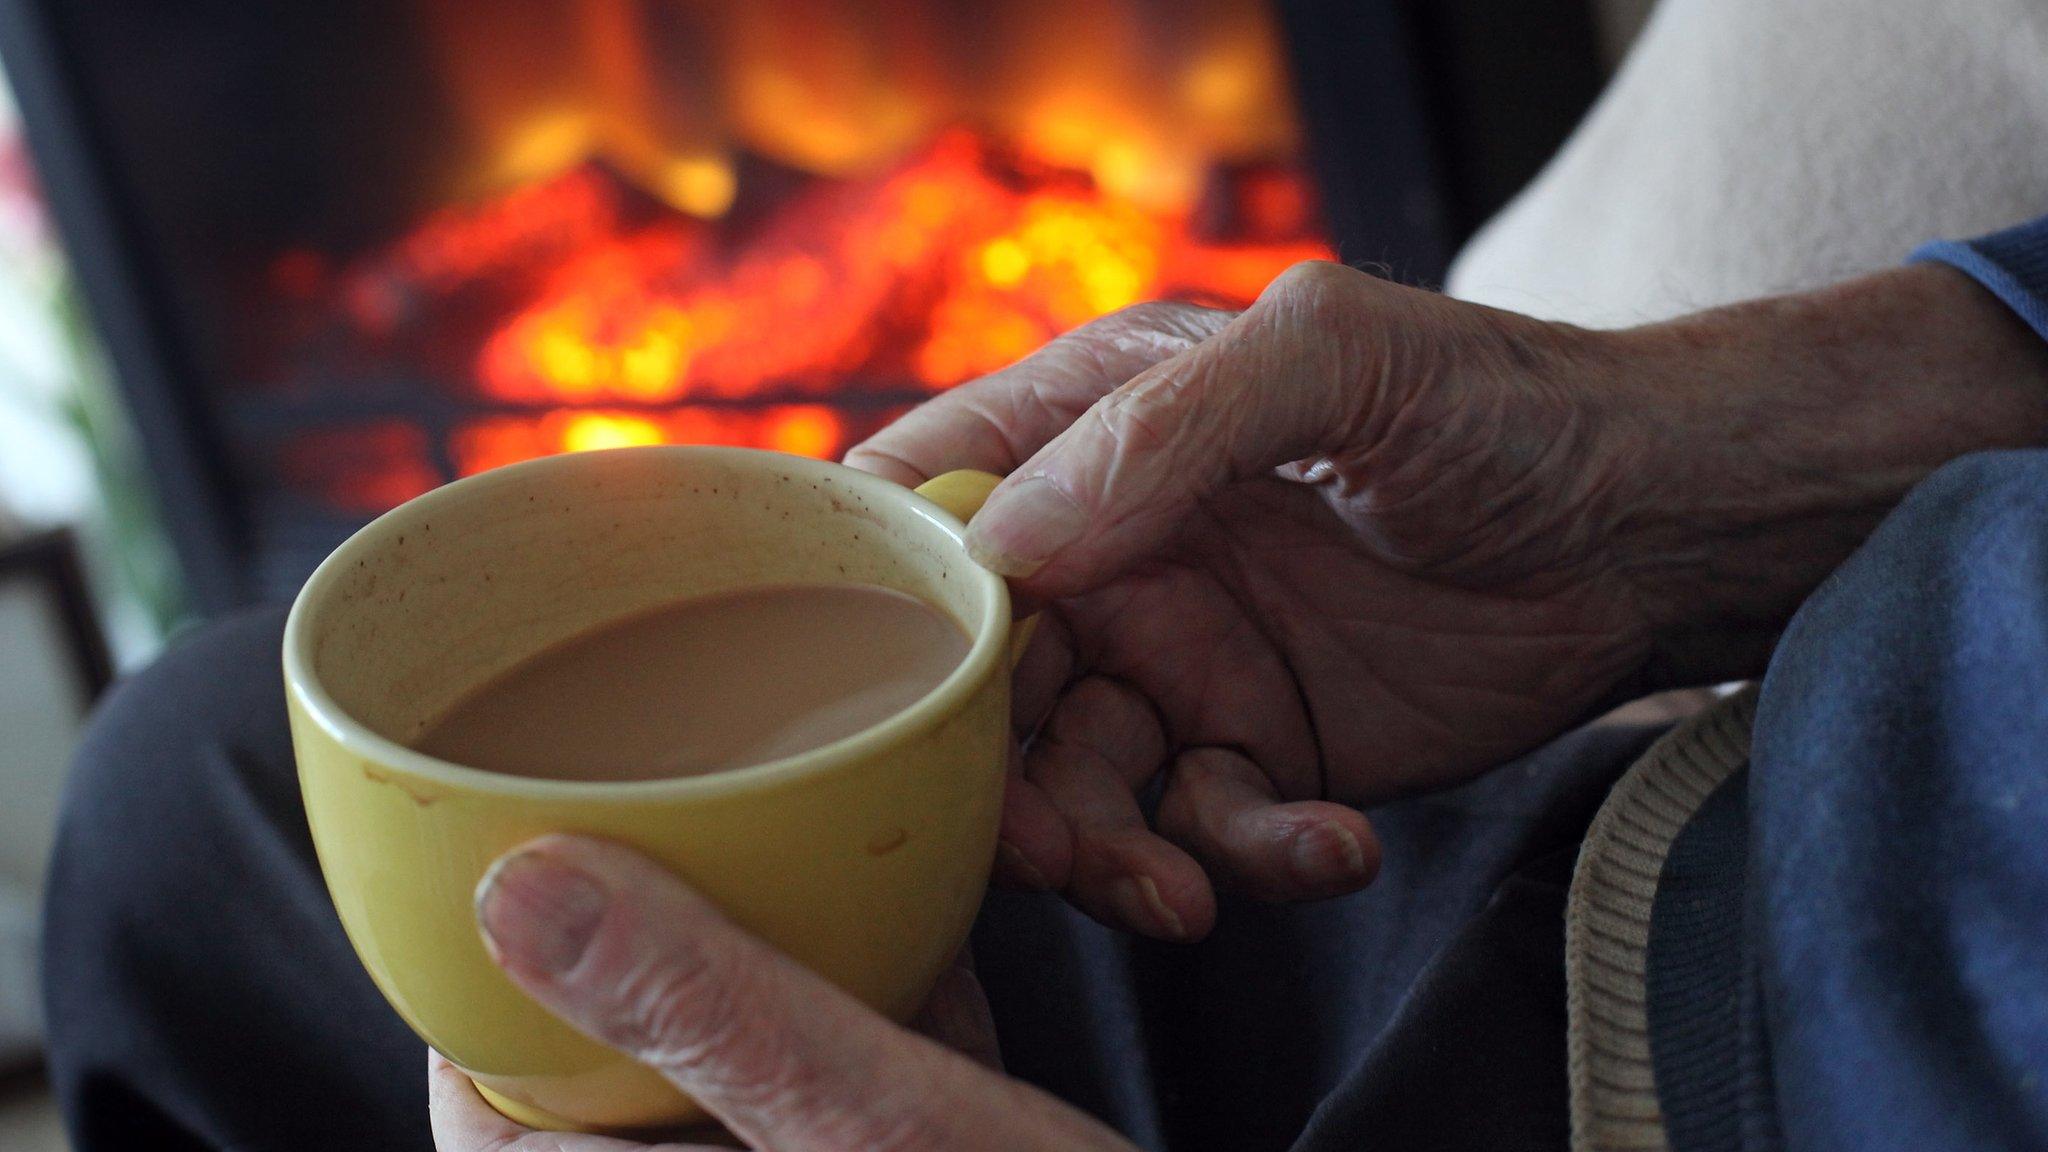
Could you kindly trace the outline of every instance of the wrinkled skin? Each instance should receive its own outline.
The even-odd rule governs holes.
[[[479,927],[491,956],[519,987],[582,1032],[653,1067],[719,1119],[723,1126],[659,1145],[612,1137],[532,1131],[494,1112],[464,1075],[436,1053],[429,1052],[429,1098],[435,1145],[442,1152],[684,1152],[733,1144],[778,1152],[933,1152],[948,1149],[1132,1152],[1132,1146],[1079,1111],[1000,1073],[985,1000],[970,971],[960,967],[942,978],[915,1032],[897,1027],[735,926],[656,864],[618,845],[586,838],[550,835],[506,854],[477,892]]]
[[[1213,926],[1217,881],[1269,898],[1313,898],[1357,889],[1372,879],[1377,848],[1357,804],[1466,781],[1633,693],[1755,674],[1785,618],[1919,476],[1962,451],[2038,440],[2048,428],[2048,355],[2020,324],[1973,285],[1947,269],[1911,268],[1624,332],[1587,332],[1399,287],[1334,264],[1300,264],[1240,316],[1162,303],[1130,309],[1072,333],[1009,369],[936,398],[850,453],[847,462],[909,484],[959,466],[1010,474],[969,528],[969,548],[1047,616],[1017,675],[1015,716],[1027,750],[1009,788],[997,876],[1027,886],[1056,888],[1102,921],[1167,939],[1199,938]],[[1133,796],[1164,772],[1163,799],[1149,828]]]
[[[1634,588],[1598,553],[1632,430],[1552,364],[1564,330],[1385,284],[1338,265],[1307,265],[1281,279],[1242,317],[1172,304],[1132,309],[1066,336],[1030,359],[930,404],[850,453],[849,462],[909,484],[959,465],[1017,474],[991,501],[971,539],[982,557],[1050,604],[1017,686],[1019,735],[1034,733],[1005,826],[1005,869],[1015,880],[1064,889],[1097,917],[1166,938],[1202,936],[1215,919],[1211,874],[1263,896],[1301,898],[1347,892],[1369,881],[1377,858],[1370,827],[1349,805],[1469,778],[1580,719],[1647,655],[1651,628]],[[1054,554],[1017,524],[1014,500],[1035,486],[1086,526]],[[1162,769],[1168,774],[1155,835],[1132,793]]]
[[[968,543],[1044,620],[1017,673],[1015,711],[1021,754],[1005,800],[998,878],[1057,890],[1103,921],[1162,938],[1197,939],[1213,926],[1217,883],[1276,899],[1334,895],[1369,883],[1378,862],[1371,827],[1352,803],[1458,783],[1553,736],[1600,705],[1646,688],[1753,675],[1788,615],[1916,480],[1950,458],[1980,448],[2048,442],[2048,348],[1990,297],[1953,271],[1921,266],[1625,332],[1588,333],[1401,288],[1331,265],[1300,265],[1239,316],[1169,304],[1135,307],[1069,334],[1015,366],[937,397],[850,454],[848,462],[908,484],[963,466],[1010,474],[969,528]],[[492,956],[521,989],[586,1034],[645,1061],[703,1104],[746,1146],[770,1152],[1128,1149],[1113,1132],[993,1069],[986,1008],[968,972],[942,979],[918,1033],[891,1025],[744,933],[661,869],[616,845],[551,836],[508,855],[479,890],[479,922]],[[440,1152],[642,1152],[641,1142],[529,1132],[488,1109],[461,1073],[435,1058],[428,1074]],[[1149,826],[1134,797],[1164,773],[1160,808]]]

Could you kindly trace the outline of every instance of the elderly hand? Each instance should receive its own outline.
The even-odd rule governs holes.
[[[1215,920],[1213,878],[1270,898],[1313,898],[1357,889],[1373,876],[1377,846],[1356,804],[1465,780],[1534,746],[1630,691],[1752,673],[1787,615],[1918,476],[1964,450],[2035,439],[2048,424],[2039,342],[1965,279],[1942,268],[1901,269],[1820,293],[1750,304],[1627,332],[1592,333],[1395,286],[1333,264],[1302,264],[1280,278],[1241,316],[1178,305],[1142,305],[1071,333],[1015,366],[937,397],[850,453],[848,463],[911,484],[960,466],[1010,474],[969,528],[969,548],[1044,609],[1044,622],[1018,670],[1014,721],[1027,750],[1007,797],[998,878],[1062,891],[1097,918],[1161,938],[1200,938]],[[1137,798],[1162,771],[1166,778],[1150,825]]]
[[[509,853],[487,876],[477,895],[478,919],[492,957],[519,987],[582,1032],[655,1068],[724,1123],[730,1132],[762,1152],[937,1152],[942,1149],[1062,1149],[1130,1152],[1130,1144],[1065,1104],[941,1044],[890,1023],[732,924],[661,868],[626,848],[585,838],[550,835]],[[492,1111],[461,1072],[430,1052],[429,1080],[432,1127],[438,1152],[685,1152],[685,1146],[531,1131]],[[995,1056],[985,1003],[971,974],[958,968],[941,982],[922,1020],[927,1032],[992,1064]]]

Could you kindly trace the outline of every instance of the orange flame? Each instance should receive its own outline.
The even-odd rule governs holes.
[[[658,413],[604,409],[560,409],[529,416],[493,416],[469,422],[454,433],[451,446],[459,474],[466,475],[541,455],[667,443],[752,446],[814,457],[831,457],[844,449],[847,430],[841,414],[826,406],[800,404],[741,409],[682,408]]]
[[[565,266],[538,298],[494,332],[479,356],[477,373],[485,392],[503,401],[655,402],[774,393],[825,396],[849,378],[898,379],[935,391],[1012,361],[1064,330],[1170,289],[1241,305],[1289,262],[1330,255],[1315,241],[1206,244],[1191,238],[1188,220],[1097,191],[1079,174],[1002,164],[970,133],[945,133],[918,158],[873,181],[835,185],[787,208],[773,225],[729,260],[691,265],[659,231],[628,234]]]
[[[976,8],[977,35],[961,35],[955,6],[935,0],[719,0],[658,8],[641,0],[539,0],[512,10],[432,0],[424,8],[456,118],[468,129],[447,143],[451,202],[397,241],[330,274],[324,255],[290,250],[272,262],[272,282],[287,298],[332,304],[372,346],[441,369],[454,357],[494,412],[460,424],[437,455],[420,434],[379,428],[313,444],[308,458],[369,460],[332,487],[353,508],[398,499],[432,480],[434,459],[464,474],[542,454],[656,443],[742,444],[834,458],[916,398],[1007,365],[1070,328],[1144,299],[1172,296],[1240,308],[1290,263],[1329,256],[1298,147],[1278,28],[1269,5],[1243,0],[1166,7],[1085,0],[993,0]]]

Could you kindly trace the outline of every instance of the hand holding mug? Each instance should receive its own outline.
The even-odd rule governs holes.
[[[767,1152],[1049,1148],[1126,1152],[1132,1147],[1089,1117],[998,1071],[985,1003],[970,971],[956,967],[941,978],[914,1031],[897,1026],[745,932],[664,870],[631,851],[601,841],[556,836],[523,845],[496,864],[478,893],[478,921],[495,959],[517,986],[582,1033],[651,1067],[714,1115],[749,1147]],[[432,1053],[428,1084],[438,1152],[683,1152],[693,1145],[533,1131],[492,1111],[460,1071]]]
[[[970,551],[1047,609],[1016,674],[1015,731],[1031,743],[1005,803],[998,874],[1013,883],[1060,890],[1097,918],[1157,937],[1197,938],[1213,925],[1216,883],[1270,898],[1315,898],[1363,887],[1377,865],[1372,831],[1353,806],[1462,783],[1636,693],[1756,675],[1789,614],[1919,476],[1965,450],[2031,442],[2041,426],[2039,341],[1966,278],[1944,268],[1906,267],[1801,296],[1761,300],[1633,329],[1592,332],[1402,287],[1335,264],[1304,263],[1280,277],[1241,315],[1175,304],[1144,304],[1080,328],[1009,368],[936,397],[848,454],[848,462],[905,484],[965,466],[1007,475],[967,534]],[[1135,799],[1163,775],[1154,823]]]
[[[1018,666],[1013,726],[1030,744],[1004,813],[998,875],[1014,884],[1059,889],[1098,919],[1161,939],[1199,939],[1214,925],[1216,882],[1271,899],[1323,898],[1364,887],[1377,871],[1378,843],[1356,804],[1455,782],[1505,761],[1583,715],[1648,651],[1648,625],[1634,590],[1562,525],[1603,518],[1615,443],[1565,389],[1548,387],[1547,325],[1387,284],[1339,265],[1305,264],[1280,278],[1242,315],[1174,304],[1142,305],[1074,331],[1012,367],[936,398],[849,453],[848,462],[909,485],[957,465],[1007,474],[967,536],[976,557],[1045,605],[1037,640]],[[1148,824],[1136,796],[1164,775],[1156,820]],[[1518,515],[1503,518],[1486,501],[1513,497]]]

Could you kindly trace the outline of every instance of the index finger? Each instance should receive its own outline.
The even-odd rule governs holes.
[[[930,399],[846,454],[845,463],[910,487],[955,468],[973,468],[1002,475],[1012,471],[1060,433],[1096,401],[1147,368],[1200,343],[1229,322],[1232,313],[1176,302],[1149,302],[1107,315],[1062,335],[1016,363]]]

